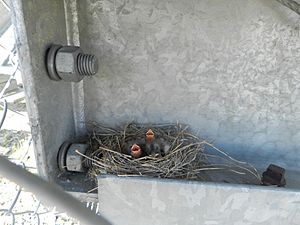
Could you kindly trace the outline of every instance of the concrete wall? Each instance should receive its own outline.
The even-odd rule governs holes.
[[[254,163],[258,166],[264,168],[271,162],[277,163],[292,170],[297,170],[300,158],[300,79],[300,17],[274,0],[201,0],[174,1],[160,0],[118,0],[114,1],[104,0],[78,1],[80,43],[84,49],[97,55],[100,60],[100,72],[96,77],[84,80],[85,109],[86,119],[113,125],[132,120],[140,122],[171,122],[178,121],[189,124],[201,136],[214,140],[216,144],[237,157]]]

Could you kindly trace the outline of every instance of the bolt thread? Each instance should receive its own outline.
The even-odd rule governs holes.
[[[98,70],[98,66],[97,57],[96,59],[95,55],[85,54],[80,53],[78,56],[77,61],[77,68],[80,75],[87,76],[91,76],[96,74]]]

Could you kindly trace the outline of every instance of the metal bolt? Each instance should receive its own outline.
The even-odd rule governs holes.
[[[74,172],[85,172],[90,168],[94,165],[93,164],[92,160],[95,159],[99,158],[103,155],[102,154],[98,152],[94,152],[91,148],[89,144],[85,143],[81,143],[79,142],[77,143],[66,141],[61,146],[59,150],[57,158],[58,168],[63,172],[69,171]],[[88,157],[87,158],[82,156],[84,155]]]
[[[98,70],[98,65],[96,57],[93,55],[85,54],[81,54],[81,52],[78,56],[77,63],[78,70],[81,75],[91,76],[92,75],[96,74],[96,73]]]
[[[52,45],[49,49],[47,53],[47,68],[49,77],[53,80],[58,81],[62,80],[72,82],[78,82],[82,80],[84,76],[91,76],[96,74],[98,70],[98,63],[97,58],[93,55],[88,54],[84,54],[80,47],[74,46],[70,46]]]
[[[262,177],[262,183],[265,185],[276,185],[279,187],[284,187],[286,184],[285,173],[285,169],[279,166],[272,164],[270,164],[265,172],[263,172]]]

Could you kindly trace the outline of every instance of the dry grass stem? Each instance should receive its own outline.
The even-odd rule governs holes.
[[[91,148],[91,155],[83,155],[77,152],[86,158],[92,165],[89,172],[92,177],[105,173],[121,176],[146,176],[160,178],[169,178],[219,182],[253,184],[261,184],[260,176],[255,168],[250,164],[233,158],[210,143],[192,134],[186,125],[178,124],[158,124],[154,125],[148,124],[139,124],[133,123],[127,124],[123,127],[114,129],[95,123],[90,123],[91,136],[89,140]],[[170,145],[168,153],[163,156],[147,156],[136,159],[125,153],[129,143],[139,140],[143,140],[148,129],[152,129],[156,136],[162,139]]]

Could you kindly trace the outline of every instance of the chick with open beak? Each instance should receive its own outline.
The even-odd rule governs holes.
[[[147,156],[161,157],[167,154],[170,148],[170,144],[165,140],[162,138],[156,138],[154,132],[150,129],[145,133],[145,138],[132,140],[126,143],[123,154],[124,153],[131,156],[134,160],[135,159]]]
[[[160,145],[155,141],[155,137],[154,133],[150,128],[146,133],[146,154],[152,156],[161,156],[161,152]]]
[[[142,153],[142,151],[141,147],[137,144],[133,144],[131,148],[131,154],[132,158],[136,159],[141,157]]]
[[[146,141],[149,143],[153,142],[155,138],[154,133],[150,128],[146,133]]]

